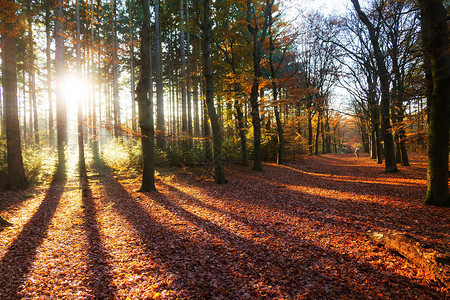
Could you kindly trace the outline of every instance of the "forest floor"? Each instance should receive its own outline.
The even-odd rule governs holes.
[[[200,169],[188,168],[160,171],[157,182],[157,192],[139,193],[140,176],[115,172],[103,166],[92,164],[87,171],[88,187],[81,188],[76,167],[71,167],[67,179],[22,191],[0,193],[0,214],[15,224],[0,231],[0,299],[28,298],[33,299],[147,299],[158,298],[253,299],[257,298],[282,299],[445,299],[450,297],[450,288],[430,277],[403,257],[371,242],[366,235],[369,230],[408,233],[427,246],[441,248],[450,245],[450,209],[422,205],[426,188],[426,160],[424,156],[411,155],[411,167],[400,167],[400,173],[384,174],[383,167],[363,154],[358,160],[352,155],[328,154],[291,162],[283,166],[265,162],[263,172],[253,172],[250,167],[228,165],[226,171],[228,184],[217,185]]]

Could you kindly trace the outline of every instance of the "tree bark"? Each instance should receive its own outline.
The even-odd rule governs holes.
[[[49,109],[48,116],[48,127],[49,145],[54,147],[54,124],[52,91],[52,79],[51,56],[50,49],[51,45],[50,22],[50,10],[47,4],[45,10],[45,21],[46,43],[47,47],[46,48],[46,59],[47,81],[47,93]]]
[[[20,189],[24,189],[28,186],[28,182],[24,170],[21,147],[20,130],[19,126],[18,111],[17,86],[17,75],[16,68],[17,64],[16,53],[17,49],[15,27],[17,21],[15,11],[15,5],[14,0],[9,0],[5,3],[11,11],[10,18],[4,21],[4,36],[2,44],[2,82],[3,96],[5,108],[7,148],[8,176],[7,183],[7,188],[12,189],[16,188]]]
[[[210,0],[203,0],[202,48],[203,60],[203,65],[206,88],[205,95],[205,99],[213,134],[213,156],[214,166],[215,182],[219,184],[226,183],[224,167],[222,159],[222,141],[221,128],[219,124],[219,119],[214,104],[214,93],[213,76],[211,68],[211,55],[210,42],[211,34],[210,5]]]
[[[78,99],[77,119],[78,125],[77,123],[78,131],[78,146],[79,156],[78,154],[79,159],[78,161],[80,174],[85,174],[86,172],[85,156],[84,151],[84,146],[83,123],[83,111],[82,113],[83,108],[82,106],[83,102],[81,100],[85,99]],[[77,76],[81,79],[81,47],[80,26],[80,15],[79,0],[76,0],[76,60]]]
[[[157,120],[156,124],[157,136],[157,147],[163,150],[165,141],[165,120],[164,111],[163,80],[161,60],[162,59],[161,40],[160,19],[159,8],[160,4],[160,0],[155,0],[154,4],[155,12],[155,60],[156,81],[157,105]]]
[[[429,57],[433,85],[426,85],[433,90],[426,93],[431,97],[427,99],[429,110],[429,133],[428,156],[427,183],[427,192],[425,203],[440,206],[450,206],[450,200],[448,183],[449,143],[448,145],[449,135],[450,95],[450,63],[448,33],[446,10],[441,0],[420,0],[421,19],[424,48],[425,52]]]
[[[28,25],[28,33],[27,33],[29,53],[29,79],[30,97],[32,108],[33,122],[34,136],[34,140],[35,144],[39,146],[39,135],[38,114],[37,110],[36,87],[36,75],[34,63],[34,52],[33,29],[33,21],[31,7],[31,2],[29,2],[27,10],[28,12],[28,19],[27,17]]]
[[[58,157],[58,176],[61,180],[65,178],[66,165],[65,164],[65,147],[67,143],[67,114],[66,99],[64,99],[62,83],[64,71],[64,43],[63,26],[62,22],[63,18],[63,0],[57,0],[55,10],[56,21],[55,26],[55,42],[56,46],[55,51],[56,83],[57,117],[57,135]]]
[[[421,243],[407,234],[391,233],[369,232],[368,236],[375,243],[383,245],[388,249],[396,251],[419,267],[434,278],[439,280],[448,286],[450,283],[450,256],[433,249],[425,249],[425,247],[419,244]]]
[[[112,4],[113,6],[112,10],[113,18],[112,22],[113,28],[112,27],[113,41],[113,50],[114,52],[112,56],[113,62],[113,101],[114,113],[113,117],[114,123],[114,137],[118,138],[122,136],[121,129],[120,103],[119,100],[118,71],[118,53],[117,30],[117,26],[116,9],[117,11],[116,4],[116,0],[113,0]]]
[[[390,99],[389,78],[389,74],[386,67],[384,57],[380,47],[376,30],[374,26],[368,18],[366,14],[362,11],[358,0],[351,0],[360,19],[367,28],[369,33],[370,40],[373,47],[376,62],[378,75],[380,79],[381,95],[381,103],[380,107],[381,115],[381,129],[384,141],[385,163],[385,172],[388,173],[397,172],[398,170],[396,165],[394,143],[390,121]]]
[[[150,66],[150,9],[148,0],[141,0],[144,16],[143,25],[141,33],[141,40],[140,53],[141,57],[140,61],[141,69],[140,79],[137,85],[136,92],[138,104],[139,121],[141,132],[141,137],[143,160],[143,169],[142,184],[139,192],[145,192],[156,191],[154,176],[154,134],[153,109],[152,98],[148,97],[150,86],[150,76],[151,78]]]
[[[259,109],[258,95],[261,73],[261,50],[270,25],[269,18],[271,14],[274,1],[272,0],[266,0],[264,14],[264,21],[260,30],[258,26],[258,20],[256,20],[256,12],[254,12],[254,7],[251,0],[247,0],[247,27],[252,37],[253,72],[254,70],[253,81],[250,96],[252,123],[254,130],[254,159],[253,170],[258,171],[262,171],[262,161],[261,138],[261,121]]]

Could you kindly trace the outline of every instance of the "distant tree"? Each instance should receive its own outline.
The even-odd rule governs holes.
[[[358,0],[351,0],[359,18],[366,27],[369,33],[369,37],[373,47],[377,68],[378,75],[380,80],[381,96],[381,102],[380,106],[381,116],[381,127],[384,143],[385,165],[385,172],[394,172],[398,171],[395,158],[394,142],[392,132],[392,127],[390,123],[390,100],[389,77],[389,73],[386,67],[386,63],[379,42],[379,32],[377,29],[362,10]]]
[[[219,119],[214,104],[214,92],[213,77],[211,65],[211,49],[210,45],[211,35],[211,30],[212,26],[210,16],[210,0],[203,0],[202,42],[203,58],[203,67],[206,87],[205,96],[207,109],[211,124],[213,135],[213,158],[214,164],[215,182],[219,184],[226,183],[225,174],[222,158],[222,140],[221,129],[219,123]]]
[[[140,58],[140,78],[136,89],[136,93],[138,105],[139,119],[139,123],[141,131],[141,137],[143,161],[143,169],[142,184],[139,191],[143,192],[156,191],[154,176],[154,131],[153,108],[153,98],[148,96],[149,91],[151,74],[150,69],[150,9],[148,0],[141,0],[142,7],[144,14],[143,24],[141,33]]]
[[[419,0],[421,15],[421,19],[424,50],[424,61],[431,70],[430,82],[427,86],[428,90],[429,128],[428,161],[427,178],[427,192],[425,203],[440,206],[450,206],[450,200],[448,183],[449,145],[450,87],[450,62],[447,20],[447,13],[442,0]]]
[[[58,174],[60,178],[64,178],[66,169],[65,154],[65,149],[67,142],[67,108],[66,100],[64,97],[63,88],[64,60],[64,44],[63,21],[63,0],[57,0],[55,10],[56,21],[55,24],[55,56],[56,78],[56,101],[57,135],[58,161]]]
[[[29,185],[25,174],[24,169],[21,147],[21,143],[18,113],[17,84],[16,36],[17,32],[16,4],[13,0],[7,0],[2,8],[1,17],[3,22],[2,35],[2,86],[3,92],[7,145],[7,153],[8,171],[7,188],[13,189],[15,188],[24,189]]]
[[[260,80],[262,75],[261,70],[262,49],[265,41],[270,24],[270,16],[273,8],[274,0],[264,0],[265,4],[260,6],[260,3],[255,3],[251,0],[247,0],[247,15],[246,19],[247,23],[247,27],[252,37],[251,46],[252,44],[253,64],[253,81],[250,96],[251,114],[254,133],[254,159],[253,170],[262,171],[261,131],[261,122],[259,102],[258,100]],[[257,16],[262,15],[262,23]],[[257,11],[259,6],[261,11]]]

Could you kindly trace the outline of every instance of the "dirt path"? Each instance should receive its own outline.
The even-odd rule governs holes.
[[[139,179],[115,174],[102,166],[92,166],[88,172],[88,186],[83,193],[73,169],[66,182],[53,182],[49,187],[18,193],[0,193],[0,203],[13,199],[12,205],[2,207],[0,213],[16,224],[0,231],[0,298],[86,299],[205,298],[209,299],[260,298],[308,299],[399,298],[444,299],[449,296],[449,290],[441,284],[433,281],[402,257],[371,243],[366,236],[367,230],[388,230],[409,233],[427,245],[440,248],[449,244],[450,216],[448,208],[435,208],[422,205],[425,192],[425,159],[420,156],[412,156],[412,166],[396,174],[383,174],[383,167],[364,156],[357,160],[352,155],[324,155],[281,166],[265,164],[263,174],[238,166],[229,166],[227,170],[228,185],[216,185],[198,172],[182,172],[175,176],[161,176],[157,184],[158,192],[138,194]]]

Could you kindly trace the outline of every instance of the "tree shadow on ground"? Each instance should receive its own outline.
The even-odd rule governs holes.
[[[109,200],[120,215],[132,225],[145,245],[149,254],[157,257],[167,271],[176,275],[169,288],[185,292],[187,296],[209,298],[215,295],[231,298],[242,296],[242,291],[248,291],[250,297],[261,297],[272,298],[282,295],[294,298],[310,294],[316,297],[327,298],[334,295],[350,295],[360,298],[365,297],[351,278],[360,277],[359,284],[370,282],[375,275],[382,283],[381,278],[386,278],[390,282],[401,284],[407,282],[410,287],[416,285],[415,294],[422,290],[433,292],[430,288],[416,284],[405,277],[389,274],[373,267],[366,262],[354,267],[359,270],[345,270],[340,262],[353,259],[344,254],[339,253],[299,240],[293,252],[286,253],[270,245],[253,241],[239,235],[181,207],[177,202],[180,198],[187,197],[181,192],[167,195],[156,192],[142,194],[139,202],[110,174],[100,179]],[[141,205],[145,204],[158,205],[166,210],[169,214],[185,221],[185,232],[181,232],[159,222]],[[329,261],[334,264],[337,273],[333,275],[326,272],[326,265],[317,266],[317,261]],[[384,283],[384,289],[389,290],[388,286]]]
[[[6,253],[0,261],[0,295],[9,298],[20,298],[20,286],[24,283],[36,256],[38,247],[42,244],[47,235],[48,228],[62,196],[66,182],[66,180],[60,180],[54,177],[47,191],[47,193],[36,212],[26,224],[16,239],[11,245]]]
[[[113,279],[111,275],[111,267],[108,265],[111,258],[104,246],[102,240],[99,230],[99,225],[97,221],[97,214],[92,194],[87,177],[86,170],[80,170],[80,184],[82,191],[82,201],[84,213],[84,228],[87,234],[88,246],[88,260],[87,264],[89,269],[88,274],[89,280],[88,284],[92,293],[93,293],[96,299],[113,299],[116,292],[116,288],[113,284]]]

